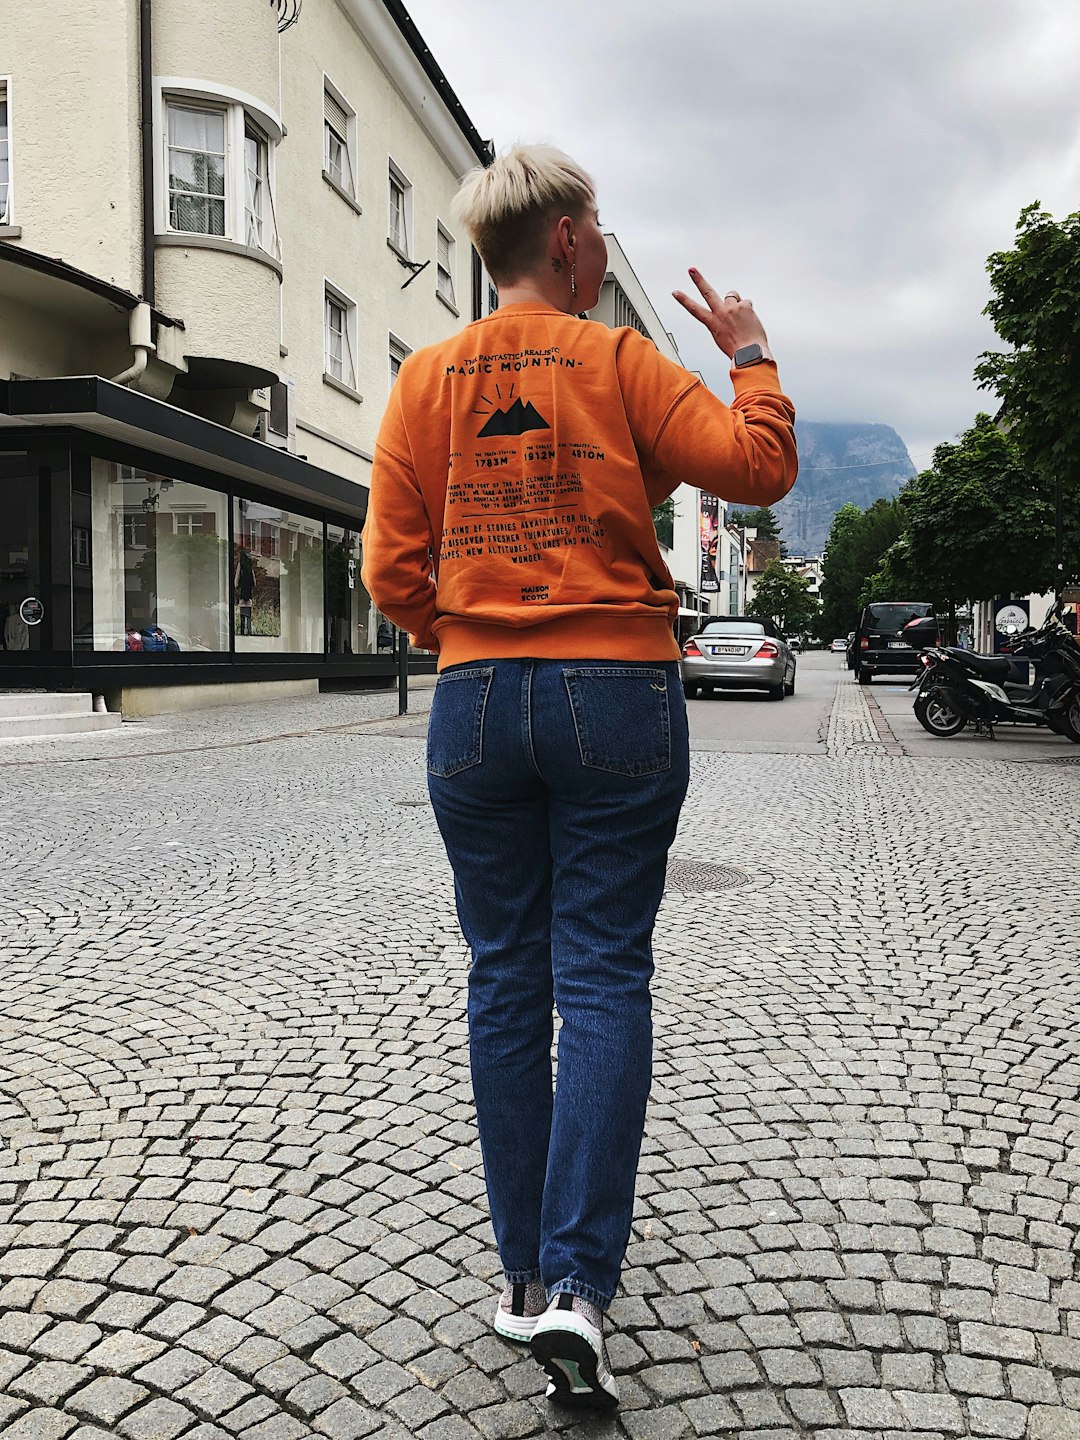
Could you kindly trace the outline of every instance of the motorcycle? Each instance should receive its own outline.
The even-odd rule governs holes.
[[[956,647],[923,646],[932,621],[915,621],[901,633],[910,644],[922,650],[923,670],[912,685],[917,688],[913,710],[923,728],[940,739],[957,734],[974,722],[976,733],[993,739],[995,722],[1044,727],[1080,744],[1080,646],[1060,620],[1060,607],[1056,607],[1041,627],[1026,630],[1013,638],[1008,651],[1036,662],[1035,684],[1018,683],[1010,656],[981,655]]]

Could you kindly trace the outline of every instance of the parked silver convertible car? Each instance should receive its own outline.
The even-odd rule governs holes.
[[[771,621],[737,617],[727,617],[708,622],[700,632],[687,641],[683,648],[681,670],[686,696],[693,699],[699,691],[707,697],[716,688],[745,688],[766,690],[772,700],[780,700],[795,693],[796,659],[788,644]]]

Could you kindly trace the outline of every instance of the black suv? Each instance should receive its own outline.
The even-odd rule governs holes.
[[[920,669],[919,652],[900,638],[903,627],[912,620],[922,618],[933,613],[931,602],[877,602],[864,607],[852,644],[853,668],[860,684],[869,685],[874,675],[886,673],[914,674]]]

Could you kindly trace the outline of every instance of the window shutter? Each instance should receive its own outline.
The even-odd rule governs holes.
[[[348,140],[348,116],[345,110],[329,91],[324,89],[324,114],[326,122],[334,129],[343,140]]]

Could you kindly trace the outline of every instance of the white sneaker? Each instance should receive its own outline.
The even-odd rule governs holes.
[[[618,1405],[619,1395],[617,1384],[609,1366],[602,1331],[602,1314],[596,1307],[566,1293],[557,1296],[535,1324],[531,1341],[531,1353],[549,1376],[546,1397],[563,1406],[599,1409],[613,1409]]]
[[[531,1339],[538,1321],[547,1308],[547,1296],[542,1282],[537,1280],[524,1284],[507,1284],[496,1308],[494,1326],[497,1333],[507,1339],[525,1344]]]

